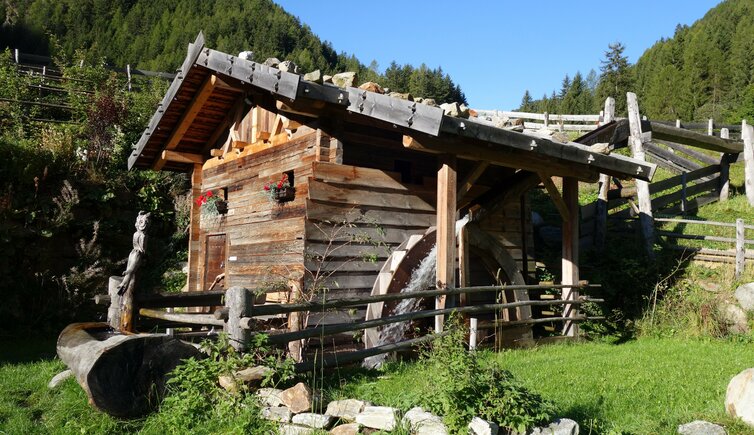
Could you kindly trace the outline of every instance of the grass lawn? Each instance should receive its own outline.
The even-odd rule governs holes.
[[[574,418],[582,425],[582,433],[674,434],[678,425],[698,418],[724,425],[730,434],[744,434],[753,432],[729,418],[724,413],[724,396],[728,381],[743,369],[754,366],[754,346],[748,343],[725,340],[696,340],[643,338],[622,344],[592,343],[548,346],[525,350],[514,350],[483,355],[486,363],[499,362],[526,386],[548,398],[555,404],[558,416]],[[46,384],[53,375],[64,368],[60,361],[47,359],[30,363],[28,357],[12,363],[6,357],[0,365],[0,434],[73,433],[122,433],[126,432],[181,433],[181,428],[162,426],[171,419],[156,415],[135,422],[121,422],[90,409],[83,392],[73,379],[66,380],[57,390],[48,390]],[[337,372],[327,376],[333,386],[327,393],[333,397],[356,397],[407,410],[423,395],[432,394],[433,386],[423,381],[422,366],[414,363],[395,364],[384,372]]]

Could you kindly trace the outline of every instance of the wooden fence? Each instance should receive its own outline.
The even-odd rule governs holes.
[[[603,114],[591,115],[593,114],[580,115],[539,113],[507,111],[491,110],[476,110],[478,117],[492,119],[496,118],[523,119],[523,128],[530,129],[545,129],[564,131],[590,131],[598,127],[599,123],[603,121]]]
[[[434,318],[439,315],[460,314],[470,319],[472,330],[470,347],[477,347],[476,332],[482,329],[503,328],[524,325],[547,324],[605,319],[601,317],[576,314],[569,316],[558,315],[554,309],[545,317],[507,321],[476,322],[476,315],[491,313],[528,306],[550,308],[568,305],[580,306],[588,302],[601,304],[604,300],[583,295],[576,299],[563,300],[549,294],[541,294],[539,299],[422,310],[366,320],[335,323],[325,323],[300,330],[278,329],[265,329],[264,320],[283,318],[292,313],[321,313],[337,309],[361,307],[371,303],[423,298],[431,300],[439,296],[452,297],[464,294],[495,293],[510,290],[539,291],[564,288],[593,289],[601,287],[583,281],[575,285],[552,284],[488,286],[447,289],[433,289],[407,293],[396,293],[329,300],[324,296],[319,300],[303,303],[254,305],[255,296],[252,290],[234,286],[226,291],[188,292],[176,294],[159,294],[138,296],[135,303],[139,308],[138,330],[163,330],[167,328],[194,326],[221,329],[229,335],[234,346],[239,350],[245,350],[254,337],[263,334],[267,336],[267,342],[272,345],[284,346],[304,340],[315,339],[324,342],[324,338],[402,322]],[[421,336],[369,348],[340,352],[318,352],[313,359],[299,361],[296,369],[304,371],[319,367],[357,362],[367,357],[410,348],[442,335],[428,332]],[[170,308],[201,307],[222,306],[211,313],[185,313],[170,312]],[[208,331],[176,332],[177,337],[186,338],[208,336]],[[107,295],[99,295],[94,300],[100,304],[107,304],[110,300]]]
[[[715,262],[731,262],[735,264],[735,274],[738,279],[745,267],[745,261],[754,259],[754,252],[747,251],[746,245],[754,245],[754,240],[746,239],[746,230],[753,230],[754,226],[744,224],[744,219],[737,219],[735,223],[731,223],[673,218],[663,218],[657,217],[654,219],[657,229],[656,234],[661,237],[665,237],[668,241],[672,240],[676,243],[669,243],[667,247],[689,253],[699,260]],[[693,226],[714,227],[728,230],[733,232],[732,237],[704,234],[696,234],[683,230],[689,225]],[[733,244],[733,249],[717,249],[707,246],[697,246],[679,245],[678,240],[697,241],[701,244]],[[665,224],[677,224],[672,232],[665,229]]]

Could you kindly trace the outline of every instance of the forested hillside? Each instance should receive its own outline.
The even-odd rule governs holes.
[[[578,71],[571,78],[567,75],[559,92],[554,91],[535,101],[526,91],[520,106],[520,110],[556,113],[598,113],[606,97],[613,96],[617,101],[616,108],[619,114],[625,110],[625,91],[637,92],[642,112],[653,119],[714,120],[736,123],[744,119],[754,120],[754,3],[750,0],[727,0],[711,10],[701,19],[690,26],[677,26],[674,37],[660,40],[645,52],[635,64],[631,65],[623,54],[624,46],[619,43],[610,44],[603,57],[599,78],[590,73],[585,81]]]
[[[0,2],[0,17],[5,18],[0,33],[0,47],[18,48],[24,52],[72,57],[76,50],[84,49],[91,60],[105,59],[110,65],[123,66],[127,64],[148,70],[171,71],[178,67],[185,56],[187,42],[194,40],[199,31],[204,31],[208,46],[231,54],[250,49],[261,62],[268,57],[292,60],[305,72],[319,69],[328,74],[346,71],[358,71],[360,82],[372,80],[398,91],[436,99],[438,103],[455,101],[466,102],[463,92],[441,68],[392,64],[382,76],[374,62],[367,66],[353,56],[338,52],[327,42],[322,42],[309,28],[270,0],[224,0],[205,2],[190,0],[169,0],[161,1],[139,0],[21,0]]]

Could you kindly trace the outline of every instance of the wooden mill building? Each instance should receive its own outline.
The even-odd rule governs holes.
[[[194,202],[191,216],[188,287],[190,291],[207,290],[221,273],[225,275],[218,288],[237,286],[258,289],[269,301],[285,301],[310,295],[312,290],[337,298],[400,290],[410,277],[410,267],[426,254],[428,247],[414,249],[426,234],[437,243],[436,286],[495,284],[496,280],[515,283],[530,282],[533,276],[533,240],[526,191],[543,183],[569,221],[564,225],[563,283],[578,281],[578,181],[596,181],[601,173],[623,178],[651,179],[655,165],[618,155],[601,154],[582,144],[559,142],[502,129],[478,121],[445,116],[442,109],[357,88],[344,88],[307,81],[301,76],[205,47],[200,33],[130,158],[128,168],[177,171],[191,174],[193,199],[210,190],[227,200],[227,212],[213,219],[202,219],[199,206]],[[279,201],[270,199],[264,185],[280,181],[285,173],[296,193]],[[456,220],[467,215],[472,217],[462,232],[468,240],[456,246]],[[552,177],[562,177],[563,195],[554,186]],[[364,317],[365,308],[346,315]],[[527,316],[521,310],[511,316]],[[511,297],[526,298],[525,292]]]

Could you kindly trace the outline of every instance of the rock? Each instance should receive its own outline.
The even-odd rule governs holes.
[[[279,435],[304,435],[315,434],[317,430],[309,427],[293,425],[294,424],[282,424],[279,429]]]
[[[356,72],[346,72],[342,73],[336,74],[332,77],[332,83],[339,87],[344,88],[349,87],[353,87],[357,80]]]
[[[239,393],[239,387],[236,381],[233,376],[229,375],[220,375],[218,379],[219,385],[227,391],[233,394]]]
[[[598,143],[594,144],[589,147],[591,151],[601,154],[605,154],[606,155],[610,153],[610,144],[608,143]]]
[[[317,83],[321,83],[323,82],[323,78],[320,69],[304,74],[303,78],[306,80]]]
[[[417,103],[422,103],[424,102],[424,98],[420,97],[414,97],[414,100],[413,101]]]
[[[273,388],[259,388],[255,393],[259,400],[261,405],[264,406],[275,407],[284,405],[281,398],[282,390],[277,389]]]
[[[263,63],[263,65],[271,67],[276,68],[279,66],[280,62],[280,60],[276,58],[272,57],[274,58],[267,58]]]
[[[385,93],[382,87],[378,84],[374,82],[367,82],[362,84],[357,88],[364,90],[381,94]]]
[[[737,305],[727,302],[723,302],[718,305],[717,310],[720,320],[726,326],[729,333],[738,334],[743,334],[747,333],[749,329],[747,316],[745,311]]]
[[[254,366],[235,372],[235,376],[236,380],[247,383],[257,381],[264,379],[267,375],[273,372],[271,368],[263,366]]]
[[[444,425],[441,418],[429,412],[424,411],[421,407],[415,407],[408,411],[404,416],[402,420],[403,424],[408,426],[412,434],[417,435],[447,435],[448,433],[447,427]]]
[[[478,117],[478,113],[477,111],[473,109],[469,109],[469,116],[472,117],[476,118]]]
[[[264,419],[283,423],[287,423],[291,422],[292,413],[287,407],[283,406],[278,406],[276,407],[265,407],[261,409],[261,414]]]
[[[530,433],[530,435],[579,435],[579,425],[575,421],[565,418],[556,420],[547,427],[537,428],[533,429]]]
[[[409,101],[414,101],[414,100],[413,96],[409,93],[390,92],[388,95],[393,98],[397,98]]]
[[[754,283],[749,283],[739,286],[735,291],[735,296],[739,304],[744,310],[749,311],[754,311]]]
[[[361,413],[356,416],[356,422],[368,428],[391,431],[397,426],[397,416],[400,411],[395,408],[379,406],[367,406]]]
[[[350,423],[346,424],[343,424],[336,427],[331,430],[329,434],[336,435],[356,435],[359,433],[360,425],[357,423]]]
[[[426,105],[434,107],[438,107],[435,100],[430,98],[424,98],[421,102]]]
[[[64,381],[74,375],[72,370],[68,369],[61,372],[56,375],[49,381],[48,385],[48,389],[54,389],[60,385]]]
[[[288,60],[282,62],[278,65],[278,69],[279,69],[284,72],[288,72],[296,74],[300,73],[299,72],[299,66],[292,61]]]
[[[252,61],[253,59],[253,51],[241,51],[238,56],[240,59]]]
[[[453,117],[468,118],[469,116],[469,112],[468,108],[464,105],[460,105],[456,102],[451,103],[445,103],[440,106],[443,110],[445,115]]]
[[[557,131],[553,132],[551,136],[551,140],[562,143],[566,143],[569,142],[569,138],[567,134],[563,132]]]
[[[702,281],[698,282],[699,286],[704,290],[713,293],[719,293],[722,289],[720,284],[712,282],[705,281]]]
[[[725,406],[727,413],[734,418],[739,418],[748,425],[754,427],[754,368],[750,368],[743,371],[737,375],[729,382],[726,393]]]
[[[333,416],[313,413],[302,413],[296,415],[291,419],[292,423],[314,428],[319,429],[328,429],[334,420]]]
[[[323,78],[323,83],[328,83],[332,84],[333,82],[332,80],[333,76],[329,75],[324,75]]]
[[[706,421],[697,420],[683,425],[679,425],[677,433],[681,435],[727,435],[727,433],[723,427]]]
[[[280,396],[282,402],[286,406],[295,414],[305,412],[310,410],[312,405],[312,396],[311,389],[303,383],[299,383],[294,386],[283,391]]]
[[[343,419],[349,421],[355,421],[356,416],[363,411],[365,407],[369,405],[368,402],[354,399],[346,399],[344,400],[333,401],[328,404],[325,414]]]
[[[468,426],[469,431],[469,435],[497,435],[499,430],[499,426],[493,422],[489,422],[485,420],[478,417],[474,417]]]

